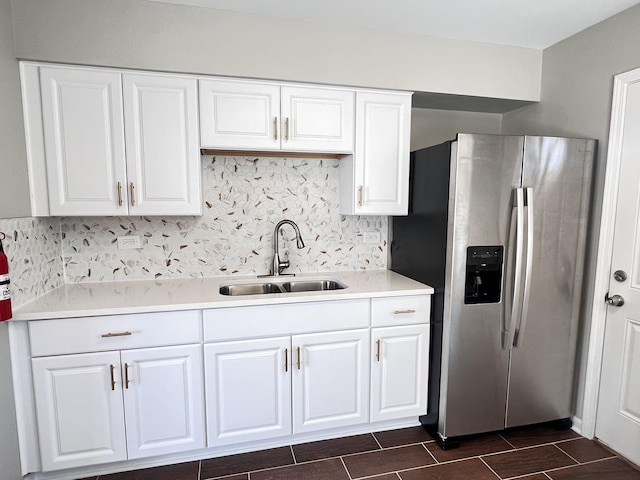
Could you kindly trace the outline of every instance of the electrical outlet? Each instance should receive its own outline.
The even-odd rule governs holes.
[[[367,244],[379,244],[381,241],[381,234],[379,230],[374,230],[372,231],[366,231],[364,234],[364,243]]]
[[[118,249],[136,249],[141,248],[140,237],[136,235],[137,236],[121,236],[117,237]]]

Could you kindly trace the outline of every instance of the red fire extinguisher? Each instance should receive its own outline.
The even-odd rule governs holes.
[[[9,270],[8,260],[4,252],[2,244],[2,240],[0,237],[0,321],[8,320],[12,318],[11,297]]]

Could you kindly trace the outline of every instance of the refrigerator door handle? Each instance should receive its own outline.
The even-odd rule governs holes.
[[[515,331],[514,346],[517,348],[521,346],[528,315],[529,304],[531,288],[531,279],[533,260],[534,238],[534,197],[533,188],[529,187],[525,189],[525,206],[527,214],[526,216],[527,222],[526,221],[527,242],[524,281],[524,289],[522,305],[522,309],[520,314],[519,323]]]
[[[522,289],[523,264],[524,228],[524,188],[518,188],[515,190],[516,208],[516,238],[515,265],[511,312],[506,335],[506,340],[503,344],[503,348],[507,349],[511,349],[514,342],[517,327],[520,323],[522,310],[522,301],[521,297]]]

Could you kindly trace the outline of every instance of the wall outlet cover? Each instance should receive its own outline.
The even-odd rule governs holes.
[[[140,237],[136,235],[137,236],[121,236],[117,237],[118,249],[136,249],[141,248]]]
[[[379,244],[381,241],[381,232],[378,230],[374,230],[372,231],[366,231],[364,234],[364,243],[367,244]]]

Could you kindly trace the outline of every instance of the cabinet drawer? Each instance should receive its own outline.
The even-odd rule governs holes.
[[[370,311],[369,299],[358,299],[356,300],[316,302],[282,305],[270,305],[264,306],[211,309],[203,312],[204,335],[205,341],[213,341],[267,336],[342,330],[368,327]]]
[[[64,319],[33,321],[29,323],[30,344],[32,357],[40,356],[115,350],[146,347],[195,343],[201,341],[201,314],[199,310],[174,312],[124,315],[68,318]]]
[[[430,311],[431,295],[416,295],[414,296],[403,296],[384,298],[373,298],[371,307],[372,309],[372,327],[417,324],[430,322]]]

